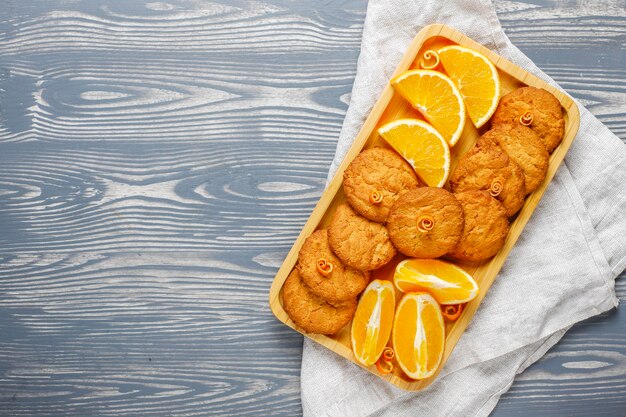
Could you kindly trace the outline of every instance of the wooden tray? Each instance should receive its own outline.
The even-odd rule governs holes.
[[[364,368],[402,389],[416,391],[425,388],[436,378],[496,277],[509,253],[532,214],[575,137],[579,126],[579,112],[573,100],[564,93],[453,29],[444,25],[436,24],[425,27],[413,40],[402,59],[392,77],[396,76],[410,69],[417,69],[423,53],[429,49],[437,50],[445,45],[457,44],[471,48],[483,54],[493,62],[499,71],[503,95],[519,87],[527,85],[545,89],[555,95],[565,110],[565,135],[561,144],[551,155],[546,179],[538,189],[528,196],[524,205],[513,222],[503,248],[495,257],[479,265],[456,263],[465,269],[475,278],[481,290],[477,298],[468,303],[462,314],[456,322],[446,324],[446,344],[442,362],[435,376],[419,381],[408,379],[396,365],[393,373],[381,376],[374,365]],[[282,305],[281,289],[285,280],[296,264],[298,253],[306,238],[317,229],[327,227],[336,206],[345,201],[342,185],[343,173],[354,157],[364,149],[379,146],[389,147],[376,132],[380,126],[394,120],[407,117],[425,119],[388,84],[377,101],[337,172],[325,191],[275,277],[270,292],[269,301],[271,309],[279,320],[313,340],[362,367],[355,359],[351,349],[350,324],[333,337],[307,333],[300,329],[290,320]],[[489,123],[478,131],[468,118],[461,138],[451,151],[453,170],[459,158],[473,146],[479,136],[488,129]],[[405,257],[400,256],[391,263],[372,273],[372,278],[392,279],[396,263]]]

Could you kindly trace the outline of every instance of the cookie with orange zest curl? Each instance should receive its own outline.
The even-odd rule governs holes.
[[[344,172],[343,188],[348,202],[357,213],[370,220],[382,223],[386,221],[390,209],[400,194],[410,189],[417,188],[419,184],[417,177],[412,167],[398,153],[386,148],[376,147],[362,151],[357,155]]]
[[[364,290],[369,281],[369,272],[363,272],[345,265],[332,251],[329,244],[327,229],[315,231],[312,235],[307,238],[298,255],[298,263],[297,267],[304,283],[309,287],[312,293],[331,303],[338,303],[355,298]]]

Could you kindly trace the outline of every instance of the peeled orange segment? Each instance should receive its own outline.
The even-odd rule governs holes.
[[[397,363],[408,377],[415,379],[421,379],[429,377],[435,373],[441,362],[445,344],[445,331],[444,322],[440,307],[434,298],[429,293],[408,293],[401,300],[395,314],[392,339]]]
[[[442,47],[438,52],[441,63],[447,74],[459,90],[467,108],[467,112],[474,125],[478,128],[482,126],[491,118],[497,107],[500,95],[501,87],[497,70],[494,64],[483,55],[471,49],[456,45]]]
[[[432,124],[436,130],[440,133],[450,146],[454,146],[461,136],[464,127],[466,114],[462,97],[452,81],[445,75],[439,72],[431,70],[410,70],[391,80],[392,87],[400,94]]]
[[[394,284],[401,292],[416,292],[427,291],[441,304],[445,305],[466,303],[475,298],[479,292],[479,288],[476,282],[467,272],[451,263],[433,259],[407,259],[397,264],[394,276]]]
[[[352,348],[357,361],[367,366],[374,364],[380,357],[389,339],[392,329],[395,306],[395,290],[391,281],[373,280],[364,291],[358,304],[352,324],[351,337]]]
[[[442,187],[447,180],[450,172],[450,151],[447,143],[441,135],[428,123],[415,119],[401,119],[382,126],[378,132],[393,148],[407,160],[414,169],[416,173],[429,187]]]

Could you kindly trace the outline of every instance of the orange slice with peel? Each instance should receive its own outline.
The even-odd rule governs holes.
[[[457,45],[452,45],[441,48],[438,52],[439,58],[447,74],[454,83],[463,98],[470,119],[477,128],[483,126],[491,117],[497,108],[501,91],[501,86],[498,72],[494,64],[485,56],[471,49]]]
[[[391,83],[395,90],[400,94],[431,123],[447,142],[450,146],[454,146],[461,136],[464,127],[466,115],[464,103],[460,93],[450,78],[439,72],[431,70],[410,70],[392,79]]]
[[[415,119],[400,119],[382,126],[378,132],[398,153],[404,157],[414,169],[416,173],[429,187],[442,187],[447,180],[450,172],[450,151],[447,143],[434,127],[425,122]]]
[[[422,379],[430,377],[435,373],[441,362],[445,344],[445,326],[440,307],[434,298],[428,293],[409,293],[402,298],[397,308],[394,320],[392,339],[397,363],[407,376],[414,379]]]
[[[401,292],[417,292],[426,291],[433,295],[437,302],[443,305],[459,304],[469,302],[479,294],[479,287],[473,278],[461,268],[451,263],[434,259],[407,259],[397,264],[394,276],[394,284]]]
[[[389,339],[392,329],[395,306],[395,289],[390,281],[376,279],[370,283],[361,296],[352,322],[351,337],[352,348],[357,361],[366,366],[376,363],[380,357]]]

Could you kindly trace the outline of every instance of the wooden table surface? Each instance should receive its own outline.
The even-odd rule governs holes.
[[[0,416],[300,416],[299,377],[302,337],[275,320],[267,306],[269,287],[275,273],[321,193],[348,102],[358,55],[367,0],[170,1],[138,2],[126,0],[53,2],[5,0],[0,8]],[[497,12],[510,39],[621,138],[626,140],[626,5],[623,0],[591,1],[496,1]],[[578,325],[538,363],[521,375],[499,404],[493,416],[626,416],[626,312],[622,308]],[[623,300],[626,296],[625,279],[617,279],[617,292]]]

